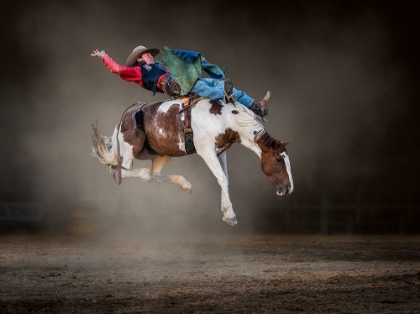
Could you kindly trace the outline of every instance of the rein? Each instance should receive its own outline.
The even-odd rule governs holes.
[[[120,132],[120,128],[122,123],[122,121],[127,111],[133,107],[134,106],[139,104],[143,104],[141,102],[137,102],[125,109],[117,126],[116,142],[117,144],[117,163],[115,171],[114,169],[113,177],[114,181],[117,185],[121,185],[122,179],[121,169],[127,170],[129,170],[124,167],[122,167],[122,164],[120,151],[119,138],[118,136]],[[118,181],[116,178],[116,171],[118,174]],[[142,106],[141,105],[140,110]]]
[[[195,106],[197,103],[199,101],[203,99],[203,97],[190,96],[188,100],[188,104],[187,105],[183,104],[183,108],[179,111],[179,114],[183,113],[183,112],[191,107]]]

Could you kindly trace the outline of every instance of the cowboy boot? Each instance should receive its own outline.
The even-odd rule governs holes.
[[[233,92],[233,83],[228,77],[226,80],[225,78],[224,84],[225,102],[234,104],[236,100],[236,97]]]
[[[268,91],[264,98],[259,102],[257,103],[253,102],[250,107],[249,109],[259,116],[262,117],[266,116],[268,113],[268,109],[266,108],[266,104],[267,105],[271,95],[270,91]]]

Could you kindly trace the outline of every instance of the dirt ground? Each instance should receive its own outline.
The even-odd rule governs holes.
[[[159,237],[103,238],[99,239],[65,236],[10,235],[0,237],[0,313],[296,313],[420,313],[420,236],[223,236]]]

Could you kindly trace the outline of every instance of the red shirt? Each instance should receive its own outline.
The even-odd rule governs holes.
[[[106,54],[104,54],[102,58],[103,61],[106,67],[113,73],[115,73],[123,79],[128,82],[133,82],[143,87],[142,77],[142,73],[141,70],[139,66],[130,67],[126,66],[122,66],[115,62],[111,57]],[[161,81],[165,75],[164,73],[164,75],[160,76],[157,83],[157,86],[161,86]]]

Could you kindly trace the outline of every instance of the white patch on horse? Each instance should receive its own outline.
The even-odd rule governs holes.
[[[183,138],[182,139],[181,134],[179,134],[178,139],[178,146],[179,150],[186,152],[185,146],[185,142]]]
[[[118,154],[117,145],[117,137],[118,135],[118,140],[120,147],[120,155],[122,159],[122,166],[127,169],[133,168],[132,167],[134,158],[133,151],[133,146],[124,140],[124,137],[120,129],[115,128],[114,131],[112,138],[112,148],[115,154]]]
[[[161,127],[159,130],[159,134],[164,135],[164,133]]]
[[[234,109],[240,113],[238,114],[228,116],[233,120],[231,122],[233,126],[239,126],[242,130],[241,140],[240,144],[255,152],[260,159],[262,152],[260,148],[256,143],[255,138],[255,134],[263,134],[264,126],[256,118],[255,120],[255,115],[250,109],[239,103],[238,102],[234,108],[229,108],[229,110]]]
[[[166,101],[168,102],[163,102],[159,107],[158,112],[161,112],[166,113],[175,102],[176,104],[180,105],[179,102],[173,101]]]
[[[288,156],[284,151],[282,154],[281,152],[281,156],[283,156],[286,166],[287,172],[289,177],[290,185],[289,194],[291,194],[293,192],[294,186],[292,174],[291,169],[291,165],[290,160]]]

